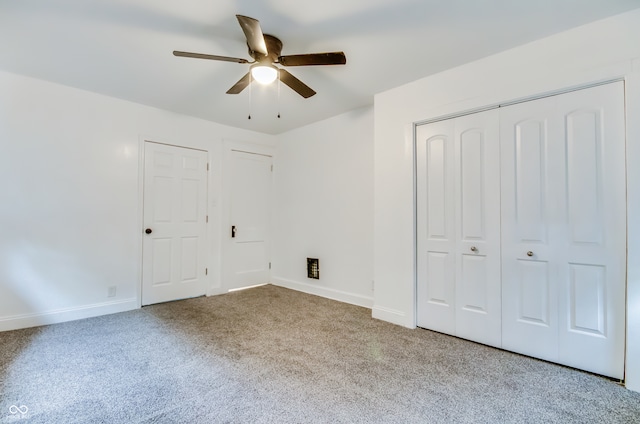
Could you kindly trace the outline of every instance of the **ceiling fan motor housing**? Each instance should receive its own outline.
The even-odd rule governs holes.
[[[273,63],[277,62],[282,50],[283,43],[278,38],[268,34],[264,34],[264,40],[267,48],[268,54],[264,55],[257,51],[253,51],[247,43],[249,55],[257,62],[264,62]]]

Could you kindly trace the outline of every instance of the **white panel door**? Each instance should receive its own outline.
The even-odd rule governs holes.
[[[417,303],[418,326],[499,347],[501,337],[500,256],[499,161],[498,112],[494,110],[417,127],[417,262],[418,266]]]
[[[500,154],[498,109],[455,118],[455,145],[456,207],[455,212],[456,232],[456,336],[498,347],[501,345],[501,296],[500,261],[500,175],[499,160]]]
[[[144,305],[204,295],[206,291],[206,210],[207,188],[207,152],[145,141],[144,152],[144,219],[142,303]]]
[[[503,339],[505,348],[616,378],[623,378],[624,362],[626,235],[624,111],[623,84],[615,83],[504,108],[501,113],[503,236]]]
[[[555,117],[548,98],[502,108],[500,116],[501,128],[502,242],[503,348],[547,360],[557,361],[558,353],[558,268],[553,260],[555,253],[554,246],[562,246],[562,238],[559,232],[561,211],[563,207],[559,198],[552,190],[563,179],[562,168],[556,165],[558,155],[563,155],[561,143],[551,141],[561,130],[561,122]]]
[[[225,263],[225,276],[224,287],[228,289],[234,289],[270,282],[270,236],[269,231],[270,223],[272,168],[272,158],[265,155],[232,150],[229,176],[230,204],[230,219],[228,232],[226,236],[227,244],[227,253]]]
[[[561,311],[559,318],[559,362],[575,367],[621,379],[624,374],[626,264],[626,205],[624,107],[624,87],[622,82],[563,95],[558,98],[558,109],[564,123],[563,140],[565,178],[559,195],[566,206],[564,220],[569,224],[564,227],[564,250],[558,257],[562,265],[559,292]]]
[[[417,280],[417,322],[418,326],[449,334],[455,334],[455,263],[456,247],[455,224],[454,123],[452,119],[418,127],[416,136],[417,170]]]

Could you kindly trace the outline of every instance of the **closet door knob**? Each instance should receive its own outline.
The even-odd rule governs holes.
[[[477,252],[478,251],[477,247],[473,246],[469,249],[473,252]]]
[[[527,254],[527,256],[531,257],[535,254],[531,251],[529,251],[525,254]]]

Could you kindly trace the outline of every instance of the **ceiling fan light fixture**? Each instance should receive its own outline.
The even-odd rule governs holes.
[[[277,78],[279,83],[286,85],[304,98],[314,96],[316,92],[285,69],[290,66],[333,65],[346,65],[346,57],[343,51],[321,53],[312,53],[281,56],[283,44],[277,37],[267,34],[263,34],[259,21],[253,18],[241,15],[236,15],[238,21],[245,36],[249,54],[254,59],[250,63],[247,59],[232,57],[180,51],[173,51],[174,56],[231,62],[242,64],[251,64],[250,70],[225,93],[230,94],[238,94],[251,85],[254,80],[261,84],[272,84]],[[285,68],[274,66],[275,62]]]
[[[256,64],[251,67],[251,74],[254,80],[261,84],[266,85],[270,84],[275,81],[278,75],[278,70],[275,66],[271,65],[260,64]]]

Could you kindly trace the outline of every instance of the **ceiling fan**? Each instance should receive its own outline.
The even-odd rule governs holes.
[[[172,52],[176,56],[232,62],[251,65],[250,71],[225,93],[230,94],[238,94],[248,86],[253,79],[264,84],[272,83],[279,76],[281,82],[285,84],[305,98],[313,96],[316,92],[286,70],[275,66],[275,63],[286,66],[333,65],[345,65],[347,56],[342,52],[317,53],[281,56],[282,42],[274,36],[263,33],[258,20],[246,16],[236,15],[239,23],[246,37],[249,55],[255,60],[251,62],[245,59],[223,56],[177,51]]]

